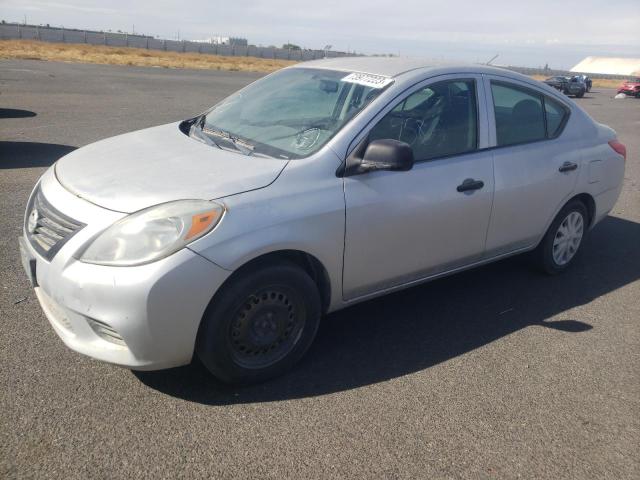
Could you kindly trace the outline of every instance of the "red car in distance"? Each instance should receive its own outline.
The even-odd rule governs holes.
[[[627,95],[637,97],[635,98],[640,98],[640,78],[634,78],[636,79],[628,80],[623,82],[618,89],[617,93],[623,93]]]

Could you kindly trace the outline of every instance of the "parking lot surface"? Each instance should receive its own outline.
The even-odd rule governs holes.
[[[69,351],[56,336],[41,311],[20,265],[17,240],[29,191],[46,168],[68,151],[105,137],[189,117],[260,76],[246,73],[152,69],[5,60],[0,63],[0,452],[0,478],[532,478],[640,479],[640,104],[640,100],[613,100],[614,90],[596,90],[576,101],[599,121],[615,128],[629,152],[623,193],[612,214],[591,233],[574,268],[555,278],[533,272],[522,258],[514,258],[355,306],[325,318],[313,348],[295,370],[280,379],[254,387],[232,388],[213,381],[199,364],[165,371],[142,373],[110,366]]]

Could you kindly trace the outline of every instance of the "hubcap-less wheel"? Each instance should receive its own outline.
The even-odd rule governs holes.
[[[268,367],[289,354],[298,341],[304,327],[305,320],[302,306],[289,289],[278,287],[271,287],[257,292],[249,297],[239,309],[229,327],[228,336],[228,341],[234,362],[243,367],[252,369]]]
[[[576,211],[571,211],[560,224],[554,238],[552,252],[554,262],[560,266],[566,265],[573,258],[579,247],[584,233],[584,220],[582,214]]]

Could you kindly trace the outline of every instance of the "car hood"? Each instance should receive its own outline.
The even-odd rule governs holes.
[[[105,139],[74,151],[58,161],[55,170],[58,181],[72,193],[97,205],[113,210],[129,213],[157,204],[180,199],[213,199],[265,187],[274,181],[286,165],[289,160],[252,157],[206,145],[185,135],[180,129],[177,122]]]

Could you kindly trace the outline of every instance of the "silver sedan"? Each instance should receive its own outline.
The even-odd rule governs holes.
[[[612,210],[623,184],[626,151],[613,130],[597,123],[555,89],[513,72],[484,66],[429,66],[416,60],[359,57],[308,62],[273,73],[234,94],[197,117],[100,141],[64,156],[41,177],[29,200],[20,244],[23,264],[52,327],[70,348],[100,360],[135,369],[157,369],[188,364],[195,353],[215,376],[227,382],[253,382],[280,374],[300,359],[312,343],[322,315],[361,301],[526,251],[549,274],[559,274],[574,262],[586,233]]]

